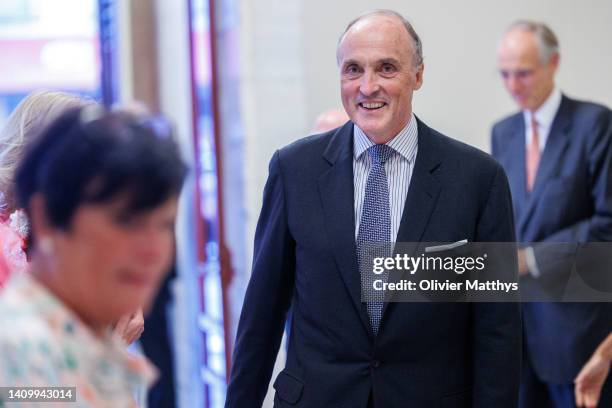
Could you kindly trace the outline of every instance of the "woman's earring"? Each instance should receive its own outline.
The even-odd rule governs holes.
[[[49,237],[41,237],[38,243],[39,251],[40,249],[41,253],[47,256],[49,256],[53,254],[54,250],[54,245],[53,240]]]

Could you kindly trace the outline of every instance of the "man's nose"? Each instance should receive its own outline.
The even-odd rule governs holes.
[[[505,80],[507,89],[512,92],[513,92],[517,91],[520,86],[520,82],[514,74],[510,74]]]
[[[360,92],[365,96],[373,96],[380,89],[380,85],[377,76],[372,72],[366,72],[362,77],[360,87]]]

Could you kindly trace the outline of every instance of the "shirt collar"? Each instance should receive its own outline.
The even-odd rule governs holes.
[[[393,138],[388,142],[386,144],[403,157],[410,162],[414,160],[416,153],[418,141],[418,131],[417,122],[415,116],[411,113],[410,119],[406,126]],[[354,123],[354,159],[358,160],[366,150],[374,144],[358,126]]]
[[[559,88],[555,87],[547,99],[533,115],[535,118],[538,125],[546,128],[550,128],[560,106],[562,98],[562,94]],[[531,117],[532,113],[527,110],[523,111],[525,122],[529,128],[531,125]]]

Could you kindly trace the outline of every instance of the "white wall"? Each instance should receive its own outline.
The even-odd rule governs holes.
[[[262,0],[255,2],[243,0],[241,22],[243,29],[241,39],[242,106],[245,144],[245,158],[244,169],[246,188],[247,213],[251,220],[258,216],[263,188],[267,174],[269,160],[276,149],[305,135],[303,130],[308,128],[304,97],[306,90],[302,45],[304,29],[301,25],[302,1]],[[254,233],[254,227],[251,222],[247,231],[250,238]]]

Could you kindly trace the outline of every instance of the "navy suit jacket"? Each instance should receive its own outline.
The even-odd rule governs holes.
[[[528,195],[525,186],[525,128],[523,114],[519,112],[495,124],[492,133],[492,151],[507,173],[512,193],[518,241],[532,244],[542,279],[557,278],[561,281],[568,276],[554,276],[568,273],[570,269],[560,267],[554,261],[550,245],[537,243],[580,243],[612,240],[612,139],[611,112],[604,106],[575,100],[563,96],[540,160],[533,191]],[[524,303],[523,312],[526,346],[536,373],[542,380],[553,383],[571,383],[597,346],[612,329],[612,309],[608,303]],[[526,283],[533,278],[528,277]]]
[[[292,316],[286,367],[275,380],[275,407],[296,407],[365,408],[371,391],[377,407],[517,407],[520,358],[520,309],[518,303],[390,303],[386,306],[377,338],[373,337],[365,305],[360,300],[360,277],[356,257],[353,178],[353,123],[349,122],[341,128],[303,139],[276,152],[271,161],[262,210],[256,231],[253,269],[239,324],[226,406],[239,408],[260,407],[267,390],[290,304]],[[491,157],[473,148],[444,136],[418,121],[418,152],[397,238],[397,242],[453,242],[464,239],[471,241],[515,241],[510,193],[504,171]]]

